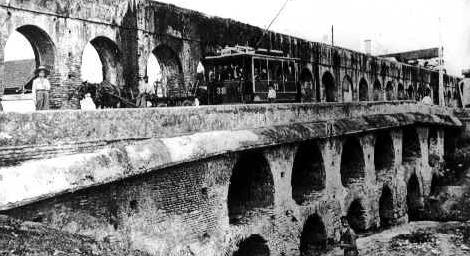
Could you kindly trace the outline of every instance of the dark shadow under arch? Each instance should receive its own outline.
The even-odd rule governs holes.
[[[363,78],[360,80],[359,87],[359,101],[369,101],[369,94],[368,85],[367,81]]]
[[[367,227],[367,214],[365,209],[362,205],[360,200],[356,198],[352,203],[349,208],[346,217],[351,228],[357,233],[361,233],[366,231]]]
[[[156,58],[161,68],[162,73],[162,77],[161,86],[164,87],[169,95],[183,95],[186,91],[184,84],[184,76],[181,62],[177,52],[170,47],[166,45],[160,45],[154,49],[152,53]]]
[[[257,151],[242,152],[232,172],[228,194],[228,211],[230,224],[236,225],[248,222],[256,215],[270,210],[274,205],[274,183],[271,171],[268,162],[262,153]]]
[[[392,137],[387,133],[379,133],[376,138],[374,150],[374,162],[376,171],[386,170],[391,168],[394,166],[395,156],[395,152]]]
[[[383,100],[383,97],[382,86],[379,80],[375,80],[373,87],[373,100],[375,101],[379,101]]]
[[[238,244],[238,250],[232,255],[235,256],[269,256],[270,254],[270,250],[265,239],[259,235],[253,235],[248,238],[242,241]]]
[[[415,128],[413,127],[408,127],[403,130],[402,149],[402,159],[403,163],[412,163],[416,161],[421,157],[421,149],[419,137],[417,132]]]
[[[407,184],[407,200],[408,216],[410,221],[417,221],[421,219],[422,218],[423,208],[424,207],[421,193],[420,184],[418,178],[416,174],[413,174],[410,178]]]
[[[380,226],[383,228],[390,227],[392,224],[394,217],[394,212],[393,195],[392,191],[388,186],[384,186],[382,190],[382,193],[379,202],[379,206]]]
[[[300,250],[301,256],[307,256],[320,255],[327,250],[327,244],[328,240],[325,226],[320,216],[314,215],[309,217],[304,225],[302,233],[300,239]]]
[[[322,78],[322,82],[325,92],[325,98],[326,102],[336,102],[337,100],[337,89],[336,87],[334,78],[331,73],[327,71],[327,72],[324,73]]]
[[[364,169],[365,165],[363,150],[361,144],[358,139],[354,137],[349,137],[346,141],[343,147],[341,158],[341,166],[340,168],[342,185],[345,187],[349,187],[354,184],[363,182],[365,178],[366,174]]]
[[[304,68],[300,74],[301,92],[301,102],[315,102],[318,97],[320,93],[320,91],[315,84],[314,79],[312,73],[308,68]]]
[[[292,187],[292,195],[297,204],[302,204],[307,201],[316,193],[325,189],[326,176],[321,152],[318,146],[315,142],[308,142],[300,145],[294,160],[291,183]]]

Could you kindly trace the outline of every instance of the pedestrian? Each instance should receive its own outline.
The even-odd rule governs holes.
[[[36,110],[45,110],[49,109],[49,92],[51,88],[50,83],[47,77],[49,74],[49,70],[44,66],[40,66],[36,71],[36,73],[38,77],[33,81],[32,90],[32,94],[35,106],[36,106]]]
[[[342,229],[341,242],[340,246],[344,251],[344,256],[358,256],[359,254],[357,247],[356,240],[357,240],[357,236],[350,226],[349,227],[348,221],[346,217],[342,217],[341,219],[342,225]]]
[[[276,100],[277,96],[276,89],[275,91],[274,86],[270,85],[269,87],[268,94],[268,100],[270,103],[274,103]]]
[[[433,102],[431,97],[430,96],[431,92],[430,89],[427,89],[425,95],[422,100],[422,103],[426,105],[433,105]]]
[[[147,106],[147,98],[149,91],[148,76],[145,76],[143,79],[143,83],[140,84],[138,90],[139,88],[139,93],[137,97],[137,101],[136,105],[140,108],[146,108]]]
[[[82,110],[96,110],[96,106],[91,97],[91,94],[89,93],[87,93],[84,99],[80,101],[81,109]]]

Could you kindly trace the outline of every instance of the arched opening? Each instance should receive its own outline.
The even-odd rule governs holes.
[[[320,150],[316,143],[307,143],[300,145],[294,160],[292,178],[291,182],[293,199],[300,205],[307,201],[314,196],[316,192],[322,191],[325,187],[325,181],[326,177],[323,162],[322,155]]]
[[[146,72],[147,77],[148,75],[148,83],[154,86],[156,95],[159,97],[164,97],[164,90],[162,87],[162,70],[159,62],[155,56],[155,55],[151,54],[150,55],[147,61]]]
[[[325,226],[321,219],[318,215],[314,215],[309,217],[304,226],[303,229],[300,240],[300,250],[301,256],[307,256],[320,255],[327,250],[327,236]]]
[[[374,150],[374,162],[376,171],[388,170],[394,166],[394,161],[395,157],[393,141],[390,135],[386,133],[380,133],[376,138]]]
[[[267,242],[264,238],[259,235],[253,235],[248,238],[242,241],[238,244],[238,250],[232,255],[235,256],[268,256],[270,255],[270,251]]]
[[[433,129],[429,129],[428,142],[428,162],[431,167],[436,167],[440,160],[439,152],[438,143],[438,135],[437,130]]]
[[[421,195],[420,184],[418,178],[416,174],[413,174],[410,178],[407,185],[407,198],[408,216],[410,221],[415,221],[420,220],[420,217],[422,213],[424,205],[423,202]]]
[[[368,85],[367,81],[363,78],[360,80],[359,87],[359,101],[369,101],[369,96]]]
[[[86,81],[100,83],[98,82],[106,81],[119,88],[124,88],[125,84],[123,76],[122,54],[115,42],[108,38],[99,36],[89,42],[82,53],[82,67],[81,65],[82,80]]]
[[[36,68],[42,65],[47,67],[53,75],[55,63],[56,48],[52,40],[46,32],[37,26],[31,25],[26,25],[18,28],[11,34],[6,43],[4,50],[4,73],[3,82],[5,90],[5,94],[11,94],[30,93],[32,89],[32,82],[36,77],[35,72]],[[49,76],[52,87],[56,84],[53,77]]]
[[[160,86],[163,93],[164,97],[173,96],[186,96],[187,89],[184,86],[184,79],[182,70],[182,66],[179,58],[177,54],[174,50],[169,47],[165,45],[161,45],[156,48],[152,52],[157,61],[159,67],[161,72],[160,79]],[[155,64],[155,68],[151,71],[156,73],[156,77],[158,77],[158,70]]]
[[[351,228],[357,233],[361,233],[365,231],[366,231],[367,223],[367,214],[359,199],[353,201],[348,210],[347,215],[346,217]]]
[[[304,68],[301,73],[300,77],[301,87],[301,102],[314,102],[317,97],[317,93],[318,93],[314,88],[314,81],[313,76],[309,69],[305,68]]]
[[[337,100],[336,98],[337,92],[335,84],[335,81],[331,73],[329,72],[325,72],[322,78],[322,82],[325,92],[325,98],[326,102],[336,102]]]
[[[403,129],[402,150],[402,160],[404,164],[411,164],[416,162],[421,156],[421,150],[419,137],[417,132],[415,128],[411,127],[410,127]]]
[[[382,192],[381,196],[379,200],[379,206],[380,226],[383,228],[390,227],[394,218],[394,214],[393,195],[391,190],[388,186],[384,186],[382,190]]]
[[[237,225],[249,222],[253,216],[259,215],[264,212],[269,211],[274,206],[274,181],[267,161],[262,153],[254,151],[242,152],[233,170],[230,182],[228,194],[228,211],[230,224]]]
[[[389,81],[386,86],[386,101],[390,101],[395,100],[394,89],[394,87],[393,82]]]
[[[364,167],[365,165],[364,157],[362,147],[358,139],[353,137],[347,139],[343,147],[343,150],[341,156],[341,179],[343,187],[349,187],[354,184],[363,182],[366,175]]]
[[[85,47],[82,55],[81,76],[82,81],[86,81],[92,83],[102,83],[104,78],[103,73],[103,64],[98,53],[91,43],[87,43]]]
[[[352,102],[353,100],[353,90],[352,81],[350,77],[346,75],[343,80],[342,86],[343,96],[343,102]]]
[[[405,100],[406,98],[406,96],[403,84],[400,83],[398,86],[397,94],[398,100]]]
[[[383,95],[382,88],[381,84],[379,80],[375,80],[373,87],[373,100],[375,101],[379,101],[383,100]]]

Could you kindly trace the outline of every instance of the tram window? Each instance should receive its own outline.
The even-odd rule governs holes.
[[[267,66],[267,62],[266,60],[258,59],[254,59],[255,73],[255,79],[263,81],[268,80],[268,73]]]
[[[296,92],[297,86],[295,80],[296,82],[296,73],[295,63],[293,62],[286,62],[285,65],[285,74],[284,72],[285,78],[285,91],[288,92]]]

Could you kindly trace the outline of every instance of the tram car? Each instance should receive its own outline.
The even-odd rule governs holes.
[[[285,57],[282,51],[255,49],[248,47],[237,46],[233,47],[227,47],[220,51],[218,55],[205,57],[204,62],[208,93],[208,100],[209,104],[232,104],[267,103],[269,88],[272,87],[276,90],[276,102],[294,102],[298,101],[298,72],[300,59],[295,58]]]

